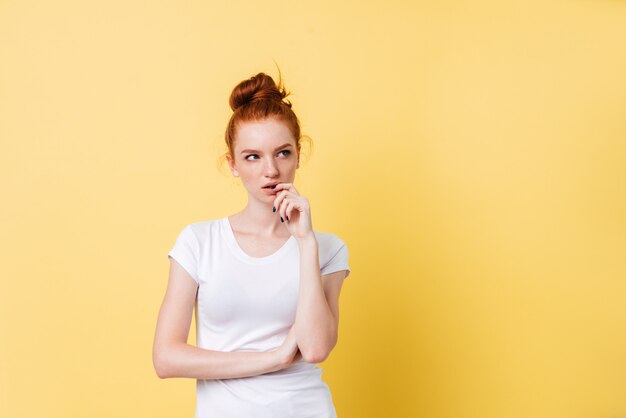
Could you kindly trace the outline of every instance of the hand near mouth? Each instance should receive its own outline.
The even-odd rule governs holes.
[[[305,197],[300,195],[292,183],[279,183],[274,187],[277,191],[274,203],[275,212],[281,217],[281,221],[285,222],[290,233],[298,240],[302,240],[313,235],[309,200]]]

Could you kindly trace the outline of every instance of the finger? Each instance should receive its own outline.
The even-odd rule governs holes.
[[[297,194],[299,194],[293,183],[280,183],[276,185],[275,189],[288,190]]]
[[[286,192],[283,190],[281,191],[276,193],[275,198],[273,205],[274,209],[275,212],[279,210],[280,208],[280,203],[282,200],[282,199]]]
[[[275,210],[279,212],[282,202],[286,196],[295,196],[290,192],[286,190],[283,190],[278,193],[277,194],[274,203],[273,207],[277,209]]]
[[[283,220],[285,219],[287,214],[286,211],[287,206],[291,203],[291,198],[286,196],[285,196],[281,202],[280,205],[280,209],[279,211]]]
[[[290,219],[289,217],[292,213],[293,208],[294,206],[294,202],[290,201],[285,209],[285,218],[288,223]]]
[[[289,220],[293,213],[295,208],[299,213],[302,207],[301,200],[299,196],[290,196],[287,198],[285,198],[284,210],[285,215],[283,219]]]

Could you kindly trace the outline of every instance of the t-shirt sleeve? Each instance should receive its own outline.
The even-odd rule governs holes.
[[[348,249],[345,243],[339,238],[335,236],[336,242],[332,255],[329,260],[325,265],[321,267],[321,275],[324,275],[343,270],[347,270],[345,278],[347,278],[350,273],[350,269],[348,264],[348,260],[349,254]]]
[[[179,234],[173,247],[169,252],[167,256],[176,260],[188,273],[192,277],[194,281],[199,284],[199,280],[197,270],[199,254],[199,245],[198,240],[190,225],[187,225]]]

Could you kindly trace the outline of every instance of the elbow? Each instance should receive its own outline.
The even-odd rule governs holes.
[[[310,347],[299,348],[301,352],[303,360],[309,363],[320,363],[326,360],[335,346],[336,346],[338,334],[335,331],[332,336],[325,345],[319,343]]]
[[[323,347],[316,348],[303,351],[301,350],[303,360],[309,363],[321,363],[327,359],[332,349],[332,346],[330,349]]]
[[[162,360],[159,360],[153,359],[153,363],[155,371],[157,375],[160,379],[164,379],[169,377],[166,366]]]
[[[160,379],[165,379],[170,377],[168,373],[167,374],[167,369],[162,366],[155,365],[155,371],[157,375]]]
[[[328,355],[320,352],[321,353],[310,353],[312,354],[307,353],[307,354],[303,353],[303,360],[309,363],[319,363],[324,362]]]
[[[156,351],[153,354],[153,366],[155,371],[157,375],[160,379],[164,379],[172,377],[169,364],[167,359],[162,352],[154,350]]]

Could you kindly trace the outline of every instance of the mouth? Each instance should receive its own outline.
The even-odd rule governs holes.
[[[270,183],[272,184],[268,184],[262,187],[264,189],[274,189],[278,183]]]

